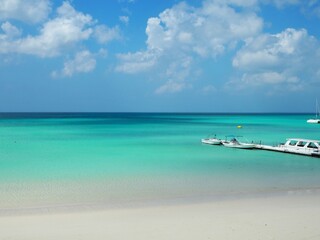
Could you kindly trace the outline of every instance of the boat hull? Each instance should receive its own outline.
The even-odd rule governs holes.
[[[235,143],[226,142],[222,144],[226,147],[232,148],[247,149],[253,149],[257,146],[255,144],[243,143],[239,143],[235,144]]]
[[[319,124],[320,123],[320,119],[309,119],[308,121],[307,119],[307,123],[312,123]]]
[[[201,142],[205,144],[214,145],[221,145],[222,143],[220,139],[210,138],[208,139],[202,139]]]

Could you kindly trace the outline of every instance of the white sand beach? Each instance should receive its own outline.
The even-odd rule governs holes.
[[[35,240],[39,239],[54,240],[90,239],[94,240],[111,239],[162,239],[186,240],[215,239],[243,239],[247,240],[268,239],[276,239],[305,240],[320,239],[320,195],[316,193],[289,193],[280,196],[256,197],[223,200],[201,203],[149,206],[145,207],[115,208],[111,209],[48,213],[18,214],[0,216],[0,239],[20,240]]]

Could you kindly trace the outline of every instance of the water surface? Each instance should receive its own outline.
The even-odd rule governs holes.
[[[108,204],[137,201],[200,197],[204,198],[217,195],[315,189],[320,188],[320,159],[258,150],[241,150],[200,144],[200,139],[212,134],[222,138],[228,135],[240,135],[251,141],[276,144],[290,137],[319,139],[320,125],[305,123],[313,115],[291,114],[190,114],[94,113],[82,114],[78,113],[26,114],[7,114],[1,113],[0,121],[0,209],[82,204]],[[239,124],[242,128],[238,129]]]

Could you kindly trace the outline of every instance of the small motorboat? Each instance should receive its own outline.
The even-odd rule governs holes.
[[[222,143],[223,142],[219,139],[215,138],[208,138],[204,139],[201,139],[201,142],[205,144],[216,145],[221,145]]]
[[[246,143],[240,142],[234,137],[229,141],[227,140],[222,142],[222,144],[226,147],[234,148],[247,149],[252,149],[256,147],[256,144],[250,143]]]
[[[220,145],[222,144],[222,140],[217,138],[215,134],[213,137],[210,137],[210,135],[207,137],[209,138],[201,139],[201,142],[205,144],[216,145]]]

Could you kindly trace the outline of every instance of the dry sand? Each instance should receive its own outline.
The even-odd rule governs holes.
[[[11,240],[19,239],[28,240],[44,239],[49,240],[59,240],[88,239],[92,240],[127,239],[157,239],[161,240],[170,239],[196,240],[207,239],[233,239],[256,240],[260,239],[303,240],[320,239],[320,195],[305,193],[296,194],[297,193],[280,196],[256,197],[215,201],[204,203],[166,205],[130,208],[123,208],[111,209],[40,214],[17,214],[9,216],[0,215],[0,239]]]

